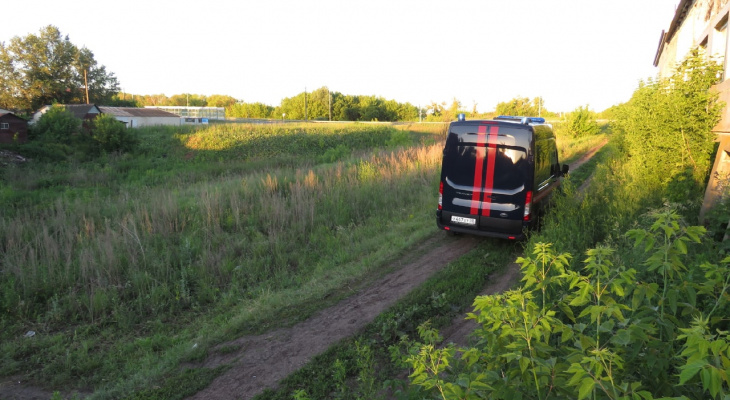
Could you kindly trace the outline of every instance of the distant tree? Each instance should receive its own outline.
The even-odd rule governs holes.
[[[154,94],[152,95],[148,95],[138,96],[132,95],[133,100],[138,99],[136,98],[141,98],[141,100],[136,100],[140,106],[163,106],[170,105],[168,98],[163,94]]]
[[[449,108],[444,111],[443,116],[443,121],[451,121],[456,119],[458,114],[462,111],[462,106],[461,102],[454,98]]]
[[[315,120],[329,120],[330,98],[329,100],[330,92],[326,86],[317,89],[308,94],[307,100],[308,118]]]
[[[89,101],[102,103],[110,99],[112,95],[118,91],[118,82],[113,73],[108,73],[104,66],[99,66],[95,60],[91,51],[85,48],[79,49],[69,41],[68,36],[63,37],[57,27],[50,25],[41,29],[39,35],[30,34],[22,38],[17,36],[11,39],[9,44],[0,43],[0,108],[6,108],[27,111],[31,111],[54,102],[63,103],[86,103],[86,90],[88,87]]]
[[[496,109],[496,113],[499,115],[522,116],[537,116],[540,110],[538,110],[538,99],[542,101],[541,97],[531,101],[528,97],[517,97],[509,101],[498,103]]]
[[[430,116],[428,117],[433,117],[439,119],[442,115],[444,113],[446,104],[445,102],[439,103],[438,103],[431,101],[431,103],[430,104],[426,106],[426,113]]]
[[[305,120],[305,93],[303,92],[293,97],[282,99],[281,104],[279,110],[281,114],[286,114],[286,119]]]
[[[565,131],[572,137],[579,137],[593,135],[599,133],[600,129],[596,120],[596,113],[592,112],[587,105],[584,108],[583,106],[576,108],[573,112],[566,114]]]
[[[360,104],[359,96],[345,95],[341,95],[338,93],[333,99],[333,119],[341,121],[356,121],[360,120],[360,111],[359,102]]]
[[[127,93],[119,92],[112,96],[110,100],[102,104],[106,106],[125,107],[144,107],[144,96],[135,96]]]
[[[275,107],[260,103],[236,103],[226,108],[226,116],[233,118],[276,118],[282,115],[281,114],[275,115],[274,113]]]
[[[237,100],[230,96],[217,94],[213,94],[215,95],[208,96],[206,100],[207,100],[207,107],[229,107],[236,104]]]
[[[207,102],[205,96],[203,95],[185,93],[183,94],[177,94],[170,97],[165,105],[170,106],[182,106],[199,107],[203,107],[207,106]]]

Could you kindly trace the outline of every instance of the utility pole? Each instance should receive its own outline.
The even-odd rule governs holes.
[[[88,84],[87,73],[87,69],[84,69],[85,90],[86,98],[86,104],[89,104],[89,95]]]
[[[304,112],[305,116],[305,121],[309,120],[308,119],[307,106],[307,94],[306,85],[305,88],[304,94],[305,106]]]
[[[329,104],[328,108],[329,112],[329,121],[332,121],[332,112],[331,97],[331,93],[329,89],[328,90],[328,94]]]

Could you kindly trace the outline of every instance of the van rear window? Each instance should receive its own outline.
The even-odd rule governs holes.
[[[464,190],[475,190],[475,174],[481,173],[481,183],[491,178],[487,175],[492,172],[493,190],[502,191],[513,191],[523,186],[528,178],[528,170],[527,155],[525,149],[520,147],[499,145],[495,150],[490,151],[485,147],[479,147],[471,145],[446,146],[444,156],[443,169],[446,173],[445,178],[456,188],[460,187]],[[493,169],[488,168],[490,157],[494,157]],[[481,166],[476,162],[481,160]]]

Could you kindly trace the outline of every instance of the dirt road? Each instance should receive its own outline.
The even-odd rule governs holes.
[[[223,347],[240,346],[239,350],[234,353],[210,357],[202,366],[212,368],[224,364],[233,364],[228,371],[214,380],[209,386],[189,399],[249,399],[267,388],[273,388],[277,382],[301,367],[314,356],[324,351],[338,341],[354,334],[406,294],[420,285],[441,268],[474,248],[482,240],[474,237],[460,237],[455,240],[444,241],[441,234],[419,245],[414,251],[422,255],[358,293],[332,307],[321,311],[311,318],[292,327],[276,330],[262,335],[245,337],[219,345]]]
[[[406,294],[424,282],[435,272],[474,248],[481,239],[465,236],[453,241],[444,242],[440,235],[423,243],[414,251],[423,255],[339,304],[321,311],[311,318],[290,328],[280,329],[261,335],[244,337],[219,345],[228,348],[240,348],[235,353],[212,356],[200,366],[209,368],[232,363],[232,368],[214,380],[209,387],[189,398],[197,400],[224,399],[250,399],[267,388],[273,388],[282,379],[303,366],[314,356],[324,351],[338,341],[354,334]],[[499,293],[510,288],[519,281],[520,273],[518,264],[510,264],[500,274],[493,276],[481,294]],[[451,326],[442,332],[445,341],[463,345],[476,326],[474,322],[465,320],[463,315],[455,318]],[[591,158],[605,142],[572,164],[570,169],[574,170]]]

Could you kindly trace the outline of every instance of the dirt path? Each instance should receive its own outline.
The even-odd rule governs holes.
[[[279,329],[262,335],[244,337],[220,345],[219,347],[241,347],[236,352],[223,355],[213,355],[200,366],[212,368],[224,364],[232,364],[231,369],[214,380],[209,387],[189,398],[194,399],[249,399],[266,389],[275,387],[277,382],[303,366],[314,356],[324,351],[338,341],[354,334],[406,294],[420,285],[436,272],[452,261],[473,249],[482,239],[466,236],[453,240],[443,241],[443,236],[439,235],[421,244],[414,251],[422,255],[358,293],[334,306],[319,312],[313,317],[290,328]]]
[[[354,334],[406,294],[427,280],[432,274],[471,250],[479,243],[480,239],[468,236],[460,237],[457,241],[444,243],[440,235],[421,244],[415,251],[423,255],[339,304],[321,311],[311,318],[292,327],[273,331],[262,335],[245,337],[223,344],[218,347],[241,347],[235,353],[211,356],[202,366],[210,368],[225,364],[232,364],[232,368],[190,399],[250,399],[267,388],[273,388],[282,379],[303,366],[314,356],[324,351],[338,341]],[[497,293],[507,290],[516,284],[521,276],[519,266],[513,263],[504,270],[490,278],[489,283],[480,294],[485,295]],[[454,319],[453,324],[442,332],[446,342],[464,345],[477,325],[472,321],[465,320],[465,314]],[[605,145],[607,140],[570,165],[570,170],[575,170],[586,162]]]

